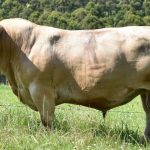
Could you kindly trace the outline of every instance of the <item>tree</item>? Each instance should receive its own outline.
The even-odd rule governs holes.
[[[94,16],[90,14],[89,14],[82,20],[81,24],[81,28],[84,29],[96,29],[101,27],[100,21],[99,21],[98,17]]]
[[[22,10],[20,14],[17,15],[22,18],[29,19],[29,17],[33,12],[33,11],[27,4]]]
[[[89,13],[95,16],[100,17],[102,14],[103,16],[103,5],[98,4],[100,3],[95,3],[90,1],[90,3],[89,1],[85,7],[85,9],[89,12],[91,12]]]
[[[144,11],[142,7],[143,7],[143,0],[132,0],[131,3],[131,9],[134,14],[142,16],[144,15]]]
[[[55,27],[64,28],[64,30],[67,26],[67,22],[60,12],[54,11],[52,12],[51,12],[47,19],[48,25]]]
[[[3,18],[6,18],[17,17],[18,15],[21,11],[23,6],[21,5],[20,4],[20,3],[15,0],[11,1],[12,0],[6,0],[2,3],[1,8],[2,9],[4,10],[2,16],[3,14]]]
[[[124,16],[124,20],[119,22],[118,25],[119,26],[123,26],[136,25],[144,25],[144,23],[141,17],[132,13],[133,12],[128,11]]]
[[[144,7],[145,14],[148,16],[149,14],[150,16],[150,1],[146,0],[145,0],[143,5]]]
[[[81,8],[79,8],[74,11],[73,12],[71,15],[72,19],[72,20],[76,20],[77,22],[81,22],[87,15],[89,13],[85,10],[87,9]]]
[[[143,19],[144,21],[144,25],[149,26],[150,26],[150,17],[149,16],[145,16]]]
[[[32,22],[38,23],[38,19],[40,15],[41,14],[37,11],[33,11],[35,12],[31,13],[30,17],[29,15],[29,20],[34,21]]]
[[[49,25],[48,20],[49,19],[47,19],[50,14],[50,12],[46,11],[40,15],[37,21],[37,23],[43,25],[41,24],[48,25]]]
[[[56,27],[68,29],[72,29],[97,28],[115,26],[138,25],[149,25],[150,9],[150,1],[148,0],[91,0],[0,0],[0,19],[15,17],[19,17],[27,19],[39,24],[50,25]]]

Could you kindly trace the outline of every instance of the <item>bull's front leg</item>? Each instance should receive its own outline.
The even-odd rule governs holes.
[[[41,119],[42,123],[45,127],[49,127],[51,129],[53,126],[54,115],[55,107],[55,98],[53,90],[48,86],[43,85],[36,83],[32,83],[29,88],[30,93],[34,103],[36,106],[40,114]]]
[[[148,139],[150,139],[150,93],[146,92],[148,93],[142,94],[141,93],[141,97],[143,106],[146,116],[146,124],[145,133],[145,137]]]

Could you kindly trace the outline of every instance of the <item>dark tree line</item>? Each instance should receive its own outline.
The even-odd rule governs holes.
[[[68,29],[91,29],[98,28],[114,26],[113,27],[119,26],[136,25],[150,25],[150,0],[0,0],[0,19],[15,17],[19,17],[27,19],[39,24],[42,24],[61,28]]]

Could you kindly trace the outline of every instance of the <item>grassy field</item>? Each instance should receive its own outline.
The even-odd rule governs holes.
[[[84,107],[64,104],[56,108],[56,117],[54,127],[54,129],[51,133],[46,131],[42,125],[41,125],[38,113],[33,111],[19,102],[19,101],[12,93],[9,87],[1,85],[0,88],[0,105],[8,105],[6,106],[0,106],[0,149],[17,150],[32,150],[34,149],[39,150],[43,149],[52,150],[141,150],[150,149],[150,144],[147,143],[143,135],[145,124],[145,116],[141,105],[140,98],[138,97],[128,104],[114,109],[108,113],[108,114],[104,123],[101,112],[93,109]]]

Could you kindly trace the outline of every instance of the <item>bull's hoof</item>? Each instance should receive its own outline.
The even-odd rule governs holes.
[[[49,123],[48,121],[42,119],[42,121],[41,119],[42,123],[46,130],[51,131],[55,130],[54,129],[54,127],[53,122]]]

